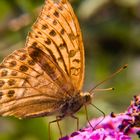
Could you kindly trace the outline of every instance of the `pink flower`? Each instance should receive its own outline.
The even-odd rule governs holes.
[[[129,136],[125,135],[121,132],[115,132],[114,130],[110,130],[110,131],[103,128],[100,128],[93,131],[94,130],[90,127],[88,128],[86,128],[81,131],[79,131],[75,133],[73,133],[69,138],[68,136],[64,137],[61,139],[59,140],[131,140],[131,138]]]

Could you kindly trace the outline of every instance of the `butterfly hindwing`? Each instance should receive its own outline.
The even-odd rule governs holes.
[[[42,65],[41,67],[36,60],[35,62],[29,55],[27,49],[22,49],[16,51],[4,59],[5,60],[1,63],[0,72],[0,115],[7,116],[15,116],[20,118],[33,117],[41,116],[46,115],[51,115],[61,109],[59,108],[63,103],[64,98],[68,98],[69,95],[67,94],[65,90],[67,89],[71,89],[71,87],[69,83],[67,83],[66,79],[61,77],[63,75],[61,71],[56,67],[54,71],[53,70],[53,69],[55,65],[50,62],[53,60],[45,60],[46,56],[42,57],[44,54],[43,52],[38,50],[39,49],[33,49],[34,51],[38,51],[40,58],[36,57],[40,63],[41,59],[48,67],[51,67],[51,69],[46,69],[45,73]],[[53,75],[54,79],[49,75],[48,75],[51,70]],[[59,79],[61,79],[61,84],[65,84],[60,86],[60,85]],[[57,73],[57,77],[55,77],[55,73]]]

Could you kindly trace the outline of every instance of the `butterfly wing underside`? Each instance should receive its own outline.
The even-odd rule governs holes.
[[[68,0],[57,0],[59,1],[55,2],[52,0],[46,0],[46,2],[37,20],[33,26],[31,31],[28,36],[26,44],[26,47],[33,46],[40,48],[47,54],[52,57],[53,61],[70,77],[71,81],[77,90],[81,90],[82,86],[83,86],[84,72],[84,51],[82,37],[78,21]]]
[[[44,63],[44,65],[49,68],[45,71],[36,63],[29,56],[27,52],[27,51],[26,47],[25,49],[18,50],[14,52],[6,58],[4,60],[1,64],[0,67],[0,115],[5,116],[15,116],[19,118],[33,117],[42,116],[52,115],[60,110],[60,106],[62,105],[64,100],[70,96],[64,91],[72,89],[72,87],[63,74],[46,54],[46,57],[44,54],[40,49],[39,56],[38,55],[40,61],[41,59]],[[66,83],[65,84],[64,88],[62,83]],[[50,73],[51,75],[53,78],[50,77]],[[43,60],[46,60],[47,58],[47,62]],[[35,48],[34,51],[36,51]]]
[[[67,0],[61,0],[57,2],[50,0],[46,0],[45,6],[43,7],[39,16],[27,38],[25,48],[15,51],[4,59],[0,66],[0,115],[5,116],[15,116],[19,118],[35,117],[51,115],[59,112],[61,107],[64,103],[66,99],[74,95],[74,89],[80,91],[83,83],[84,73],[84,53],[81,33],[78,22],[75,16],[71,6]],[[37,52],[37,56],[35,53],[32,52]]]

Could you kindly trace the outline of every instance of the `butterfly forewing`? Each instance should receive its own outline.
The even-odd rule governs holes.
[[[70,77],[71,81],[75,87],[76,89],[81,90],[82,84],[83,86],[84,70],[84,52],[82,38],[81,33],[77,19],[75,15],[71,6],[67,0],[62,0],[55,2],[51,0],[46,0],[45,6],[43,7],[41,12],[37,20],[34,25],[33,24],[32,30],[29,34],[26,44],[26,47],[33,45],[35,41],[37,42],[36,46],[42,49],[46,54],[50,55],[55,63],[60,66],[63,71]]]
[[[27,38],[25,48],[15,51],[4,59],[4,60],[0,65],[0,115],[7,116],[15,116],[20,118],[33,117],[45,116],[50,115],[57,113],[58,115],[61,111],[61,108],[69,98],[74,97],[82,87],[84,75],[84,53],[81,33],[78,22],[75,16],[71,6],[67,0],[60,0],[56,1],[50,0],[46,0],[44,7],[43,7],[39,16]]]

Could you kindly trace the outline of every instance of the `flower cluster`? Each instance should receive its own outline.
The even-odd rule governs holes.
[[[120,131],[122,131],[126,134],[133,133],[137,133],[140,138],[140,96],[134,96],[134,100],[133,100],[125,113],[126,115],[130,117],[130,119],[124,119],[122,123],[119,128],[120,128]]]
[[[112,113],[104,118],[102,122],[100,122],[102,118],[100,117],[101,118],[91,120],[90,122],[93,127],[96,126],[94,130],[93,129],[90,125],[87,125],[87,127],[83,129],[73,133],[69,136],[66,136],[60,139],[61,140],[131,140],[130,134],[138,134],[139,138],[140,136],[140,96],[134,96],[134,100],[133,100],[128,108],[125,113],[116,114]]]
[[[103,128],[97,129],[93,131],[94,130],[90,127],[88,128],[82,129],[82,130],[72,134],[71,135],[70,137],[67,136],[62,138],[61,140],[131,140],[131,138],[129,136],[125,135],[121,132],[116,132],[113,130],[107,130]]]

